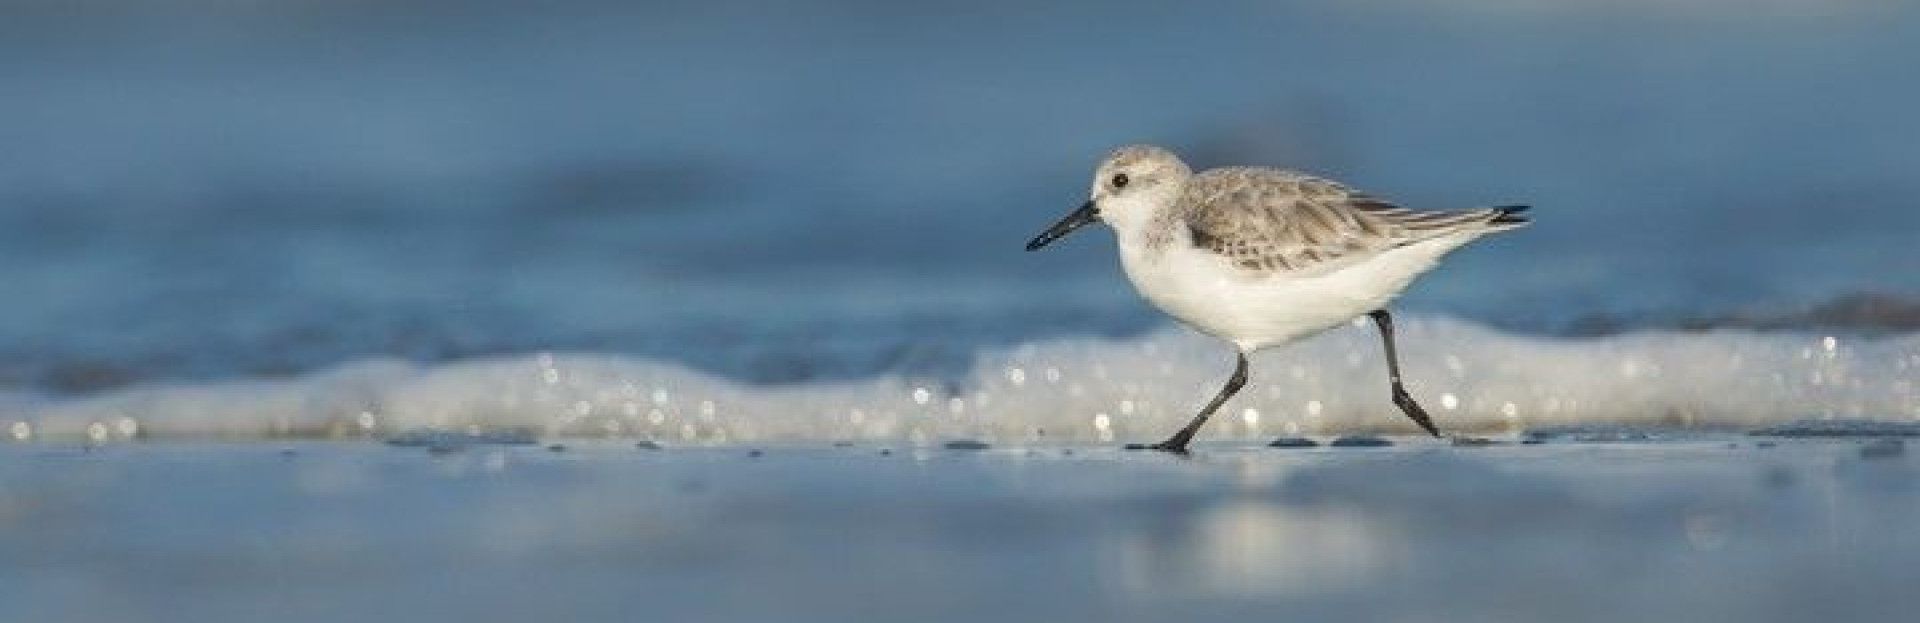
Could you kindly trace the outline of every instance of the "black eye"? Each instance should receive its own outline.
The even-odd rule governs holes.
[[[1128,176],[1122,172],[1114,175],[1111,179],[1111,185],[1116,189],[1125,187],[1130,181]]]

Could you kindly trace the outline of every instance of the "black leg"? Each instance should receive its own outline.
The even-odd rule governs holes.
[[[1184,427],[1166,440],[1157,444],[1128,444],[1126,449],[1150,449],[1185,454],[1190,441],[1213,413],[1229,398],[1242,388],[1247,380],[1248,364],[1245,354],[1241,353],[1237,357],[1236,368],[1227,383],[1211,401]]]
[[[1421,408],[1404,388],[1398,363],[1391,316],[1385,309],[1371,311],[1368,315],[1373,319],[1381,334],[1384,342],[1392,393],[1392,400],[1406,415],[1432,436],[1440,437],[1439,433],[1422,407]]]

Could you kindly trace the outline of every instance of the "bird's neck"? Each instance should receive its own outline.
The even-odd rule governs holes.
[[[1140,236],[1160,224],[1162,205],[1145,197],[1140,198],[1110,199],[1101,206],[1101,219],[1123,236]]]
[[[1168,238],[1169,228],[1177,221],[1168,211],[1169,207],[1142,196],[1141,198],[1116,201],[1114,205],[1102,206],[1102,220],[1112,227],[1121,244],[1138,251],[1157,250]]]

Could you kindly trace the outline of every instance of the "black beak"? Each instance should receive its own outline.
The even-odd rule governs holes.
[[[1089,200],[1079,208],[1051,226],[1030,241],[1025,247],[1027,251],[1035,251],[1065,236],[1079,228],[1099,220],[1098,210],[1094,201]]]

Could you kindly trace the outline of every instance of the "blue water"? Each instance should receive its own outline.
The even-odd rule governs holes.
[[[1039,255],[1019,251],[1028,236],[1082,200],[1091,165],[1113,145],[1149,141],[1171,145],[1200,166],[1266,163],[1322,172],[1418,208],[1532,202],[1537,225],[1461,252],[1402,300],[1408,310],[1548,335],[1589,317],[1660,318],[1798,309],[1853,292],[1920,293],[1920,177],[1920,79],[1912,70],[1920,13],[1913,5],[1564,7],[1523,2],[1223,3],[1203,10],[1174,3],[973,3],[944,9],[861,2],[771,3],[339,3],[287,0],[269,3],[11,3],[0,7],[0,306],[0,388],[27,395],[84,396],[128,386],[281,378],[384,357],[428,365],[550,351],[602,353],[662,362],[749,383],[825,382],[899,376],[963,382],[982,353],[1047,339],[1144,336],[1167,322],[1126,288],[1105,233],[1083,234]]]

